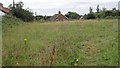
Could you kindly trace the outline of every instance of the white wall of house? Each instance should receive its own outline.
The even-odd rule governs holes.
[[[4,15],[6,14],[1,11],[0,12],[0,16]]]

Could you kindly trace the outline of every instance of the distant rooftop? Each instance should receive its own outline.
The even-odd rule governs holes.
[[[5,13],[9,13],[11,11],[7,8],[3,7],[3,5],[4,4],[0,3],[0,10]]]

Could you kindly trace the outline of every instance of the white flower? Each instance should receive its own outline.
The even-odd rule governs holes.
[[[75,61],[80,61],[78,59]]]

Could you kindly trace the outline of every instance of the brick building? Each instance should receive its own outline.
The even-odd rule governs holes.
[[[52,21],[61,21],[68,20],[68,18],[62,14],[61,14],[60,10],[59,13],[52,16],[49,20]]]

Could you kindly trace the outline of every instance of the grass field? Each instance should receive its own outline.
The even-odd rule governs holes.
[[[117,19],[112,19],[114,20],[95,20],[75,21],[58,22],[44,23],[29,23],[20,25],[10,29],[6,32],[3,32],[3,56],[2,54],[3,60],[3,65],[11,66],[43,66],[47,65],[47,66],[51,65],[56,66],[70,66],[75,64],[75,63],[80,66],[117,66],[118,64],[118,24]],[[77,62],[72,62],[76,59],[80,60]]]

